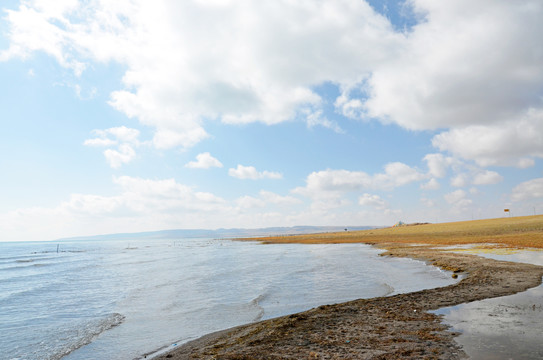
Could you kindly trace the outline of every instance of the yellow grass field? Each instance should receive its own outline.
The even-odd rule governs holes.
[[[509,247],[518,248],[543,248],[543,215],[532,216],[504,218],[433,224],[411,225],[360,231],[348,231],[344,232],[286,236],[276,236],[252,239],[270,243],[355,243],[359,242],[366,243],[414,243],[440,245],[473,244],[498,244]]]

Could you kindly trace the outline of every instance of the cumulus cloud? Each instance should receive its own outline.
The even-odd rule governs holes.
[[[119,143],[115,140],[108,138],[99,138],[101,137],[97,138],[88,139],[84,141],[84,145],[88,146],[101,147],[108,147],[113,146],[118,144]]]
[[[301,203],[301,200],[291,196],[283,196],[269,191],[261,190],[259,193],[259,197],[248,196],[244,196],[237,199],[236,203],[240,209],[263,208],[267,206],[280,205],[286,205],[288,206]]]
[[[268,191],[262,190],[259,192],[261,199],[262,199],[267,203],[269,203],[279,205],[290,205],[297,204],[301,203],[301,200],[297,198],[290,196],[284,196]]]
[[[173,179],[149,179],[126,176],[112,178],[118,189],[115,195],[107,196],[92,194],[72,194],[67,200],[52,208],[28,208],[0,214],[0,224],[10,224],[9,233],[13,234],[15,241],[21,236],[25,239],[43,240],[73,235],[105,233],[124,231],[135,231],[157,230],[171,228],[206,227],[211,219],[217,219],[215,225],[224,225],[236,219],[227,217],[234,212],[234,207],[228,204],[224,199],[209,192],[196,191],[193,187],[182,184]],[[222,214],[227,220],[215,215]],[[29,228],[28,223],[34,224]]]
[[[482,185],[495,184],[500,182],[504,179],[501,175],[494,171],[485,170],[476,174],[473,180],[473,184],[476,185]]]
[[[277,172],[263,171],[261,172],[257,171],[255,167],[251,166],[244,166],[238,164],[237,168],[230,168],[228,172],[230,176],[240,179],[249,179],[253,180],[264,179],[282,179],[282,174]]]
[[[444,198],[446,202],[453,206],[452,210],[455,212],[461,211],[468,207],[472,204],[472,200],[467,197],[467,193],[463,190],[460,189],[446,194],[445,193]]]
[[[408,129],[449,129],[434,137],[432,143],[437,148],[463,158],[476,161],[481,166],[498,165],[533,166],[532,157],[542,157],[543,148],[541,115],[543,90],[540,85],[543,80],[543,45],[539,39],[543,29],[543,5],[539,0],[509,1],[482,1],[475,3],[469,0],[432,2],[427,0],[413,0],[408,3],[422,20],[407,33],[399,54],[376,66],[369,77],[361,80],[358,84],[344,89],[336,104],[345,115],[377,119],[385,123],[394,123]],[[364,96],[353,96],[357,92]]]
[[[339,126],[319,115],[323,100],[312,88],[324,82],[346,84],[362,77],[378,63],[395,53],[405,35],[395,32],[387,19],[376,13],[367,2],[354,0],[330,0],[312,3],[284,1],[233,2],[183,1],[164,0],[155,2],[122,0],[114,2],[96,1],[83,2],[34,0],[7,12],[10,46],[0,56],[1,61],[16,57],[25,57],[36,51],[42,51],[53,57],[63,66],[79,74],[93,61],[104,62],[114,61],[127,67],[123,80],[124,87],[111,93],[110,105],[142,123],[156,128],[155,146],[163,148],[192,146],[207,136],[203,126],[204,121],[218,119],[228,123],[260,122],[274,124],[297,117],[306,118],[310,126],[317,124],[339,130]]]
[[[306,117],[307,126],[309,127],[320,126],[334,130],[337,133],[344,133],[343,129],[336,123],[330,120],[323,116],[323,110],[314,111],[310,111],[306,110],[304,114]]]
[[[405,164],[398,162],[394,162],[385,165],[384,172],[371,175],[365,172],[360,171],[338,170],[326,170],[310,173],[306,179],[306,186],[294,189],[292,192],[315,198],[328,196],[333,197],[341,193],[352,191],[359,191],[365,189],[373,189],[390,190],[414,182],[423,180],[427,176],[415,169]]]
[[[453,158],[444,156],[443,154],[437,153],[432,154],[428,154],[422,159],[427,162],[428,170],[428,174],[433,177],[438,178],[442,178],[446,176],[449,167],[456,162]]]
[[[227,123],[259,122],[273,124],[296,118],[304,118],[308,126],[321,125],[341,132],[339,125],[322,116],[323,100],[314,88],[324,83],[337,85],[341,93],[334,102],[339,113],[352,118],[374,119],[414,130],[441,129],[432,142],[436,148],[476,162],[481,166],[498,165],[533,166],[535,158],[543,158],[542,119],[543,46],[539,36],[543,31],[543,5],[540,0],[495,1],[446,0],[442,1],[414,0],[405,3],[420,21],[407,31],[396,31],[387,18],[375,12],[365,0],[326,0],[317,2],[267,1],[163,1],[125,0],[116,1],[32,0],[6,12],[9,47],[0,53],[0,62],[16,57],[25,58],[37,51],[46,53],[79,76],[92,62],[117,62],[126,68],[122,86],[111,93],[109,104],[114,108],[156,130],[153,143],[157,148],[190,147],[209,136],[204,128],[205,122],[218,119]]]
[[[237,206],[243,209],[260,208],[261,208],[265,207],[266,203],[261,199],[255,197],[249,196],[246,195],[239,198],[236,201]]]
[[[381,174],[376,174],[374,177],[374,181],[377,186],[385,188],[392,188],[405,185],[409,183],[416,182],[424,179],[426,176],[415,169],[403,163],[399,162],[393,162],[385,165],[385,173]]]
[[[436,205],[434,200],[426,198],[421,198],[420,201],[423,204],[427,207],[430,208],[434,207]]]
[[[196,157],[196,161],[192,161],[186,164],[185,167],[192,168],[204,169],[208,169],[212,167],[217,167],[222,168],[223,164],[217,159],[212,156],[209,152],[205,152],[205,153],[198,154]]]
[[[139,211],[144,212],[156,210],[163,210],[167,209],[172,210],[180,209],[199,210],[209,210],[214,207],[222,205],[225,201],[221,198],[210,193],[194,191],[192,187],[178,183],[173,179],[155,180],[126,176],[114,177],[114,182],[120,186],[122,190],[123,205],[130,211]]]
[[[109,165],[113,168],[119,168],[123,164],[129,163],[136,157],[136,153],[132,146],[128,144],[121,144],[117,150],[112,149],[108,149],[104,151],[104,155]]]
[[[469,183],[468,174],[464,173],[460,173],[453,177],[450,181],[451,186],[456,187],[464,187],[468,185]]]
[[[459,173],[455,176],[451,178],[450,182],[451,186],[458,187],[465,187],[471,184],[476,185],[486,185],[497,184],[503,180],[503,176],[496,172],[495,171],[485,170],[475,167],[468,167],[468,172]]]
[[[505,166],[510,165],[522,168],[533,166],[534,162],[533,158],[543,158],[543,114],[543,110],[529,109],[526,115],[514,118],[509,121],[499,122],[495,124],[467,126],[450,130],[437,135],[431,140],[434,146],[443,151],[448,151],[463,158],[473,160],[478,164],[482,166],[500,165]]]
[[[94,130],[92,133],[98,137],[85,140],[83,145],[97,147],[109,147],[103,153],[109,165],[113,168],[118,168],[124,164],[131,162],[136,156],[136,152],[134,148],[140,146],[141,144],[138,138],[140,134],[139,130],[122,126],[120,127],[115,127],[103,130]]]
[[[382,198],[377,195],[373,194],[364,193],[359,199],[359,204],[363,206],[369,206],[377,209],[382,210],[386,208],[386,203]]]
[[[427,183],[423,184],[421,184],[421,189],[428,190],[437,190],[440,188],[440,184],[439,183],[435,178],[431,178]]]
[[[537,178],[524,182],[523,182],[516,186],[512,191],[511,200],[516,202],[530,199],[543,198],[543,178]]]
[[[93,134],[97,136],[97,137],[85,140],[84,145],[91,146],[101,146],[106,147],[120,143],[129,143],[135,145],[139,144],[138,138],[140,134],[139,130],[122,126],[118,127],[115,127],[102,130],[97,129],[93,130]]]
[[[543,4],[536,0],[524,0],[522,5],[508,1],[485,1],[474,3],[468,0],[431,2],[427,0],[415,0],[410,3],[425,20],[414,26],[405,43],[405,49],[401,56],[386,63],[375,71],[370,80],[371,98],[366,104],[369,112],[374,116],[388,119],[409,129],[434,129],[442,127],[456,127],[460,125],[491,124],[523,114],[533,105],[540,105],[541,88],[540,84],[543,79],[543,70],[540,65],[543,60],[542,45],[538,37],[543,31],[543,25],[540,20],[543,10]]]

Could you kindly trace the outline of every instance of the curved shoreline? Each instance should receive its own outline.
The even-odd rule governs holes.
[[[382,256],[407,257],[423,261],[449,271],[467,275],[460,282],[449,286],[386,297],[350,301],[345,303],[321,306],[304,312],[240,326],[204,336],[161,355],[156,359],[394,359],[398,358],[413,359],[459,359],[467,357],[454,339],[457,334],[448,331],[448,327],[440,322],[441,317],[427,311],[478,300],[514,294],[539,285],[543,276],[543,267],[534,265],[493,260],[473,255],[452,253],[429,246],[412,246],[394,243],[381,243],[376,246],[388,250]]]

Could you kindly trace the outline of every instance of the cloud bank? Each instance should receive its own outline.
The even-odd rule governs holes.
[[[116,109],[156,130],[152,142],[157,148],[190,147],[208,137],[204,122],[218,120],[228,123],[260,122],[274,124],[297,118],[307,121],[308,126],[320,125],[342,132],[337,125],[322,116],[323,99],[314,88],[326,83],[336,85],[341,93],[335,102],[337,110],[348,117],[392,123],[410,130],[440,130],[431,143],[438,149],[485,166],[495,165],[532,166],[543,155],[543,90],[543,43],[539,40],[543,30],[543,3],[538,0],[509,1],[413,0],[405,3],[417,17],[418,23],[408,30],[398,31],[366,2],[357,0],[325,0],[316,2],[270,1],[161,1],[125,0],[117,1],[33,0],[7,12],[10,46],[0,53],[0,61],[18,57],[25,58],[37,51],[45,52],[79,76],[93,62],[116,62],[126,67],[122,88],[111,92],[109,104]],[[109,154],[112,167],[132,157],[129,150]]]

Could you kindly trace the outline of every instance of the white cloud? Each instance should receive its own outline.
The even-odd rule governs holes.
[[[486,170],[482,170],[478,168],[474,167],[468,167],[468,172],[460,173],[453,177],[450,181],[451,186],[458,187],[465,187],[470,184],[477,185],[489,185],[498,183],[502,181],[503,177],[498,173],[494,171]]]
[[[261,208],[265,207],[266,203],[261,199],[250,196],[245,196],[238,198],[236,201],[237,206],[243,209],[260,208]]]
[[[268,191],[262,190],[259,192],[261,199],[262,199],[267,203],[269,203],[279,205],[290,205],[297,204],[301,203],[301,200],[297,198],[290,196],[282,196],[278,194]]]
[[[29,0],[14,10],[6,10],[9,47],[0,53],[0,62],[16,57],[26,58],[36,51],[44,52],[79,75],[92,62],[117,62],[126,68],[122,87],[111,93],[110,105],[128,116],[156,129],[153,143],[157,148],[190,147],[209,136],[204,128],[205,121],[220,119],[227,123],[260,122],[274,124],[296,118],[304,119],[309,126],[321,125],[341,132],[339,125],[322,116],[323,100],[313,89],[322,83],[336,84],[341,92],[334,103],[338,111],[348,117],[370,119],[397,124],[408,129],[446,129],[432,139],[435,147],[484,166],[497,165],[533,166],[535,158],[543,158],[542,119],[543,46],[539,36],[543,31],[543,4],[538,0],[515,2],[504,0],[485,1],[453,0],[438,1],[413,0],[406,3],[419,17],[420,22],[405,32],[396,32],[385,17],[376,13],[367,2],[356,0],[325,0],[317,2],[267,1],[155,1],[131,0],[78,2],[74,0]],[[440,169],[429,163],[433,177],[439,178]]]
[[[377,195],[367,194],[369,193],[364,193],[359,199],[359,204],[363,206],[368,206],[373,207],[377,209],[382,210],[386,208],[386,202],[381,198]]]
[[[185,167],[191,168],[208,169],[212,167],[217,167],[222,168],[223,164],[217,159],[212,156],[209,152],[205,152],[205,153],[198,154],[196,157],[196,161],[192,161],[186,164]]]
[[[330,197],[336,197],[342,193],[352,191],[359,191],[365,189],[374,189],[389,190],[415,182],[423,180],[426,176],[415,169],[397,161],[384,166],[384,172],[371,175],[361,171],[337,170],[326,170],[310,173],[306,179],[306,186],[294,189],[293,192],[299,194],[315,198]]]
[[[436,205],[434,200],[426,198],[421,198],[420,200],[426,207],[431,208],[436,206],[434,205]]]
[[[99,137],[91,139],[86,140],[83,145],[96,146],[108,146],[119,142],[124,143],[129,143],[134,145],[138,145],[140,140],[138,140],[140,133],[138,129],[128,128],[124,126],[114,127],[103,130],[93,130],[93,133]]]
[[[91,138],[93,139],[88,139],[84,141],[84,145],[88,146],[103,147],[110,147],[116,145],[118,142],[115,140],[108,138]]]
[[[428,190],[437,190],[440,188],[440,184],[439,183],[435,178],[431,178],[427,183],[421,185],[421,189]]]
[[[168,149],[176,147],[181,147],[188,148],[209,137],[209,136],[205,130],[199,126],[195,126],[192,128],[185,128],[187,129],[177,128],[173,129],[169,128],[159,128],[156,132],[153,138],[153,143],[156,148],[161,149]]]
[[[372,184],[372,177],[366,173],[359,171],[337,170],[325,170],[323,171],[313,172],[306,177],[306,186],[302,188],[295,188],[293,192],[312,197],[320,197],[329,193],[355,191],[366,188],[371,188]]]
[[[481,166],[500,165],[506,166],[511,165],[523,168],[534,166],[534,161],[531,157],[543,158],[543,113],[542,109],[537,110],[529,109],[526,115],[514,118],[509,121],[499,122],[495,124],[467,126],[450,130],[437,135],[431,140],[434,146],[443,151],[448,151],[463,158],[473,160]]]
[[[393,162],[385,165],[385,174],[376,174],[374,180],[377,186],[385,188],[389,187],[392,188],[405,185],[412,182],[416,182],[424,179],[426,176],[415,169],[403,163],[399,162]]]
[[[363,78],[354,86],[344,88],[335,105],[346,115],[377,119],[385,123],[394,123],[408,129],[448,129],[434,137],[433,145],[442,151],[448,151],[456,156],[475,161],[481,166],[498,165],[533,166],[532,157],[543,157],[543,139],[539,134],[543,133],[542,105],[543,89],[540,85],[543,81],[543,46],[539,38],[543,30],[543,4],[538,0],[525,0],[520,2],[452,0],[435,2],[426,0],[414,0],[407,2],[423,19],[407,33],[399,54],[389,57],[375,68],[368,78]],[[364,96],[354,96],[358,92]]]
[[[465,173],[461,173],[452,178],[451,178],[450,182],[451,186],[456,187],[464,187],[468,185],[469,183],[468,174]]]
[[[115,127],[102,130],[94,130],[93,133],[99,137],[85,140],[83,145],[98,147],[109,147],[103,153],[109,165],[113,168],[118,168],[124,164],[131,162],[136,156],[136,152],[133,147],[139,147],[141,144],[138,138],[140,134],[139,130],[123,126],[119,127]],[[116,149],[112,149],[116,145],[118,145]]]
[[[483,171],[476,174],[473,180],[473,184],[476,185],[482,185],[495,184],[501,182],[504,178],[499,174],[497,172],[486,170],[487,171]]]
[[[259,121],[270,125],[305,115],[303,109],[308,109],[307,121],[310,126],[317,124],[339,130],[336,124],[318,115],[322,105],[321,98],[311,89],[321,83],[349,84],[366,75],[374,66],[395,53],[404,35],[395,32],[386,18],[378,14],[363,0],[328,0],[320,2],[262,1],[215,2],[162,0],[151,3],[141,0],[75,2],[39,1],[33,0],[8,13],[7,21],[10,27],[10,47],[0,55],[1,60],[27,56],[35,51],[43,51],[53,57],[62,65],[80,74],[91,61],[105,62],[114,61],[127,67],[123,80],[124,87],[112,92],[110,104],[128,116],[138,118],[141,123],[158,129],[154,144],[160,148],[192,146],[207,135],[203,127],[204,120],[220,119],[227,123],[245,123]]]
[[[123,164],[129,163],[136,157],[136,153],[132,146],[128,144],[120,144],[117,150],[108,149],[104,151],[104,155],[107,161],[112,168],[119,168]]]
[[[537,0],[524,0],[522,5],[505,0],[473,2],[468,0],[441,1],[437,3],[426,0],[414,0],[410,3],[426,19],[414,27],[407,39],[402,55],[385,63],[377,69],[369,80],[371,98],[366,104],[370,114],[399,124],[410,129],[432,129],[477,124],[482,125],[513,118],[522,113],[535,104],[540,105],[541,90],[540,85],[543,80],[543,70],[540,65],[543,60],[542,46],[539,37],[543,30],[543,24],[540,20],[543,13],[543,4]]]
[[[291,196],[283,196],[269,191],[261,190],[258,197],[248,196],[243,196],[235,200],[239,210],[242,211],[249,209],[256,209],[258,208],[263,209],[268,207],[277,206],[289,206],[302,203],[301,200]]]
[[[61,28],[69,23],[64,15],[67,12],[74,10],[77,4],[73,1],[36,1],[32,3],[26,3],[20,6],[18,10],[5,10],[7,22],[11,24],[11,30],[9,34],[10,42],[10,47],[6,50],[0,52],[0,61],[4,61],[14,57],[28,58],[33,51],[42,51],[53,57],[63,66],[71,69],[79,76],[85,67],[84,63],[75,59],[73,55],[64,51],[63,47],[73,41],[67,32]]]
[[[104,130],[95,130],[96,133],[104,137],[110,134],[112,135],[120,142],[132,143],[133,144],[138,142],[138,138],[140,134],[139,130],[131,128],[128,128],[124,126],[115,127]]]
[[[433,154],[427,154],[423,160],[427,162],[428,170],[429,175],[436,178],[441,178],[445,177],[447,173],[447,169],[455,162],[452,158],[443,156],[443,154],[435,153]]]
[[[467,193],[463,190],[460,189],[444,195],[444,200],[445,198],[446,202],[453,206],[453,211],[460,211],[464,209],[472,204],[472,200],[467,198],[466,199]]]
[[[320,126],[331,129],[337,133],[345,133],[338,124],[330,120],[323,116],[322,110],[313,111],[307,110],[304,113],[308,127]]]
[[[261,172],[257,171],[255,167],[251,166],[244,166],[238,164],[237,168],[229,168],[228,174],[233,177],[240,179],[249,179],[253,180],[264,179],[282,179],[282,174],[277,172],[263,171]]]
[[[174,179],[155,180],[127,176],[113,177],[113,181],[118,187],[117,194],[110,196],[90,194],[72,194],[69,199],[52,208],[28,208],[0,214],[0,224],[10,224],[6,229],[7,234],[12,234],[14,240],[45,240],[68,236],[87,234],[113,233],[121,231],[132,232],[173,228],[209,228],[211,219],[214,221],[212,226],[235,224],[234,208],[223,199],[211,193],[198,191],[189,186],[179,183]],[[28,223],[34,224],[29,228]]]
[[[512,192],[511,199],[516,202],[530,199],[543,198],[543,178],[537,178],[521,183],[514,188]]]
[[[114,182],[121,186],[122,192],[123,205],[130,211],[143,212],[163,211],[168,210],[173,212],[181,210],[210,210],[217,207],[222,207],[225,202],[223,199],[207,192],[195,192],[192,187],[177,183],[174,179],[156,180],[145,179],[126,176],[114,177]]]

